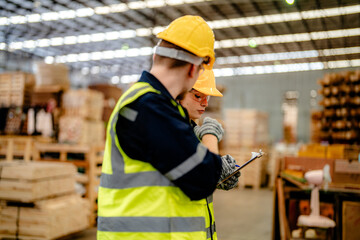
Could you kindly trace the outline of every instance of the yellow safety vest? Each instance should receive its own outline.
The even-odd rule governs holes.
[[[207,199],[192,201],[182,191],[169,180],[171,173],[166,177],[158,171],[149,163],[130,158],[123,150],[120,145],[116,133],[116,125],[119,114],[133,122],[136,118],[137,112],[126,106],[146,93],[151,92],[161,94],[148,83],[137,81],[129,90],[124,93],[118,102],[110,118],[107,130],[107,136],[100,184],[98,194],[98,223],[97,240],[104,240],[185,240],[193,240],[212,239],[216,239],[212,201],[212,196]],[[197,148],[198,154],[206,154],[206,148],[200,143]],[[185,118],[185,113],[181,106],[172,100],[173,104],[177,106],[181,115]],[[213,221],[210,225],[210,214]]]

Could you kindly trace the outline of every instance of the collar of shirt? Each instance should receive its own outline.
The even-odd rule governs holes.
[[[143,71],[141,76],[139,82],[146,82],[148,83],[157,90],[159,90],[160,91],[162,95],[164,95],[169,98],[172,99],[174,99],[173,98],[166,88],[163,85],[155,76],[150,73],[146,71]]]

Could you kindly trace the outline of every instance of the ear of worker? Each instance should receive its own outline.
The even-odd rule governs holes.
[[[211,134],[217,137],[219,143],[222,139],[224,134],[224,129],[223,129],[221,124],[216,120],[209,117],[206,117],[204,120],[202,125],[200,126],[196,126],[194,129],[194,131],[197,137],[201,140],[202,140],[203,136],[207,134]]]
[[[234,158],[232,156],[228,155],[225,155],[221,157],[222,163],[222,169],[219,181],[220,182],[228,176],[235,171],[236,167],[236,162]],[[242,173],[238,172],[228,179],[223,183],[222,183],[216,188],[224,190],[229,190],[237,186],[238,182],[238,179]]]

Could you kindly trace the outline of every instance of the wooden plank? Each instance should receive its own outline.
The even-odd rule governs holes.
[[[1,199],[17,201],[24,202],[33,202],[37,200],[66,194],[75,192],[75,176],[69,176],[67,177],[63,177],[51,179],[44,179],[40,181],[17,181],[5,179],[0,179],[0,197]]]
[[[360,231],[358,230],[360,226],[360,202],[345,201],[343,202],[342,221],[342,230],[343,238],[341,239],[352,240],[356,240],[360,239]]]
[[[288,224],[286,215],[285,200],[283,185],[282,179],[281,178],[277,178],[276,183],[277,194],[278,200],[278,205],[280,228],[280,232],[281,240],[285,240],[289,239],[290,235],[290,232]]]
[[[2,172],[1,177],[2,179],[29,180],[35,180],[47,178],[51,178],[61,176],[73,176],[76,172],[76,168],[72,164],[66,163],[56,163],[36,162],[32,162],[15,161],[11,162],[0,162],[0,168],[2,168]]]

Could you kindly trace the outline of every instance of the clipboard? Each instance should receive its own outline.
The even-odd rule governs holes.
[[[218,186],[234,175],[254,160],[258,158],[261,158],[264,154],[260,148],[259,152],[251,152],[252,154],[252,156],[250,160],[249,160],[245,163],[239,167],[233,172],[225,178],[220,182],[216,185]]]

